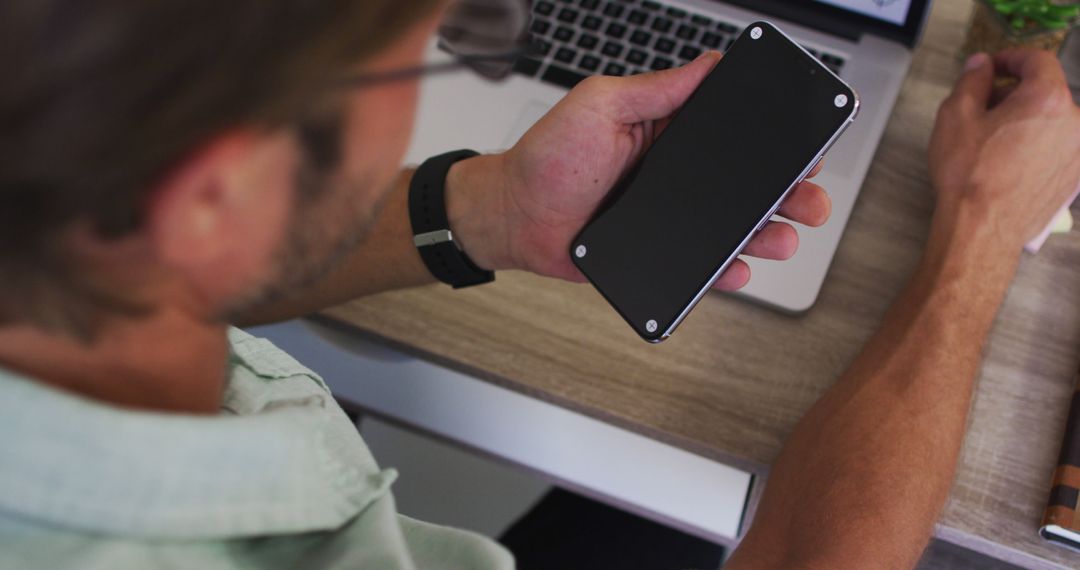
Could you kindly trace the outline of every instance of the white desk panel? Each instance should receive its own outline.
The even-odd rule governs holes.
[[[751,481],[751,474],[542,401],[412,357],[341,330],[306,321],[290,321],[285,323],[249,329],[249,333],[267,338],[323,377],[337,397],[370,412],[533,470],[559,483],[612,502],[619,506],[692,533],[730,546],[738,535]]]

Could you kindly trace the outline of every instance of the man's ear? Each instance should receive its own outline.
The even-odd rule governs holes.
[[[233,295],[268,274],[271,255],[283,238],[293,191],[293,175],[297,152],[291,138],[287,134],[239,130],[220,135],[191,153],[169,172],[150,194],[145,213],[147,237],[155,255],[162,264],[180,272],[200,289],[214,297]]]

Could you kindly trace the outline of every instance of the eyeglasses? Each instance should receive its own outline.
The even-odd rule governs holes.
[[[467,68],[490,80],[497,81],[509,76],[518,58],[528,53],[530,45],[528,30],[531,0],[457,0],[448,10],[438,29],[438,48],[452,56],[452,60],[381,72],[357,74],[343,79],[342,84],[348,87],[366,87],[416,78],[421,76],[448,72]]]

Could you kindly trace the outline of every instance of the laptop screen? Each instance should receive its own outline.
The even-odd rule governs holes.
[[[904,25],[907,19],[912,0],[816,0],[818,1],[880,20],[899,25]]]
[[[899,41],[913,47],[919,36],[931,0],[719,0],[784,19],[842,37],[856,39],[864,34],[871,34]]]

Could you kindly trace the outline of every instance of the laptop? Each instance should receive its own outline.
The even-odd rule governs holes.
[[[800,250],[787,262],[748,259],[754,277],[738,295],[789,313],[801,313],[812,307],[819,293],[908,69],[929,9],[929,0],[533,0],[531,30],[535,44],[534,56],[518,60],[512,78],[495,84],[466,73],[433,76],[423,80],[416,126],[406,161],[414,165],[433,155],[462,147],[492,153],[508,148],[576,83],[593,74],[626,75],[682,65],[707,49],[725,50],[748,23],[764,18],[776,24],[859,91],[862,104],[860,116],[828,153],[823,171],[814,179],[830,193],[833,206],[831,219],[821,228],[800,228]],[[427,56],[432,62],[448,58],[432,43]],[[738,133],[717,133],[717,137],[732,137]]]

